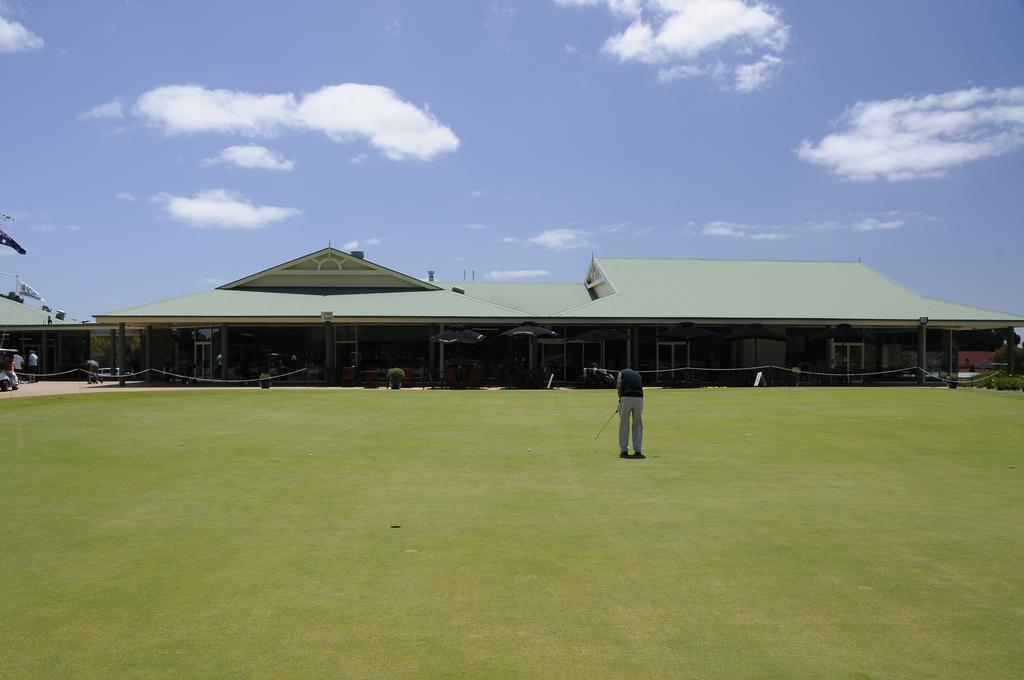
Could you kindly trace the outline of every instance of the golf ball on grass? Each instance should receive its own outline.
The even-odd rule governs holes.
[[[528,448],[528,453],[532,453],[532,448]]]

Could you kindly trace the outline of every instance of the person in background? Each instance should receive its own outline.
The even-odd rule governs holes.
[[[8,352],[3,354],[3,371],[6,375],[9,381],[12,390],[18,390],[18,379],[15,371],[14,362],[14,352]]]
[[[27,360],[27,370],[29,377],[29,382],[36,382],[37,378],[39,363],[39,358],[34,350],[30,350]]]
[[[98,374],[100,366],[97,360],[90,359],[85,362],[85,368],[89,384],[99,383],[99,378]]]

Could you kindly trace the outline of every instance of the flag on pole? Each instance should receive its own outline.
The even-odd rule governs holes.
[[[0,230],[0,245],[5,245],[11,247],[20,254],[26,254],[26,250],[22,247],[4,231]]]
[[[24,282],[20,282],[19,289],[19,295],[30,297],[37,299],[41,301],[45,301],[37,291],[31,286]]]

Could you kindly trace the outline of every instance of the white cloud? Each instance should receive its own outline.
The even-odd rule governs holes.
[[[678,64],[667,68],[659,69],[657,76],[659,81],[665,83],[677,80],[683,80],[699,76],[706,73],[705,69],[692,64]]]
[[[364,163],[370,157],[364,153],[360,153],[350,158],[349,161],[352,164],[358,165]]]
[[[289,171],[294,168],[295,162],[284,158],[281,154],[265,147],[256,145],[226,147],[217,156],[203,160],[202,165],[207,166],[219,164],[229,164],[248,169],[259,169],[285,171]]]
[[[138,199],[132,193],[128,192],[119,192],[116,196],[117,199],[126,201],[130,202],[134,202]]]
[[[562,250],[585,247],[589,247],[591,245],[587,239],[587,232],[581,230],[561,228],[548,230],[528,239],[528,243],[546,248],[552,250]]]
[[[499,238],[499,242],[508,244],[517,243],[519,242],[519,239],[515,237],[507,236],[500,239]]]
[[[607,38],[602,50],[622,62],[635,62],[659,66],[658,79],[662,82],[691,78],[702,74],[715,76],[727,70],[735,74],[734,86],[737,91],[748,92],[765,86],[781,68],[783,60],[775,55],[782,52],[789,42],[789,26],[783,21],[780,10],[774,5],[756,0],[555,0],[556,4],[577,7],[604,5],[621,20],[630,23],[619,32]],[[756,50],[763,55],[755,62],[730,67],[728,63],[748,58]],[[702,61],[723,62],[724,69]]]
[[[614,13],[629,17],[639,16],[643,4],[645,0],[555,0],[556,4],[568,7],[589,7],[603,5],[607,5]]]
[[[168,135],[188,134],[204,132],[235,134],[246,136],[272,136],[283,127],[295,124],[296,99],[292,94],[257,94],[228,90],[209,90],[197,85],[175,85],[156,88],[141,95],[135,103],[135,112],[152,126],[160,128]]]
[[[384,87],[351,83],[323,88],[304,97],[297,111],[298,117],[306,127],[323,132],[336,142],[346,142],[354,136],[365,136],[371,145],[379,149],[388,157],[394,160],[412,159],[429,160],[441,153],[454,151],[460,142],[450,128],[439,124],[429,110],[423,110],[399,99],[393,91]]]
[[[358,249],[362,246],[363,247],[375,245],[379,244],[382,241],[378,238],[369,238],[362,240],[351,240],[342,244],[341,249],[344,251],[350,251]]]
[[[550,271],[544,270],[495,270],[487,273],[486,277],[490,279],[499,280],[504,280],[539,277],[548,275]]]
[[[467,225],[466,223],[465,228],[469,230],[478,231],[487,229],[486,225],[478,223],[472,223]]]
[[[770,227],[764,227],[757,225],[752,225],[720,221],[706,223],[699,233],[704,236],[729,237],[736,239],[766,241],[782,240],[790,238],[794,234],[777,231]]]
[[[740,92],[749,92],[764,88],[774,79],[781,70],[784,62],[781,58],[767,53],[757,62],[737,66],[735,70],[735,89]]]
[[[33,33],[18,22],[9,20],[0,15],[0,53],[11,53],[31,51],[41,49],[44,44],[43,39]]]
[[[726,221],[712,221],[707,223],[698,231],[687,229],[688,233],[716,237],[727,237],[741,240],[774,241],[803,236],[830,234],[840,232],[862,232],[889,231],[902,228],[912,221],[919,219],[927,221],[928,217],[918,213],[903,211],[890,211],[873,215],[859,214],[848,214],[844,216],[819,218],[788,226],[745,224]],[[688,222],[689,227],[696,226]]]
[[[479,198],[483,197],[487,195],[487,191],[483,189],[476,189],[471,194],[473,198]]]
[[[86,111],[79,113],[77,119],[81,120],[116,118],[122,118],[124,115],[124,108],[121,101],[115,99],[110,101],[96,106]]]
[[[863,181],[882,179],[897,181],[940,176],[955,166],[1011,152],[1024,146],[1024,86],[1009,88],[974,88],[921,97],[859,102],[845,112],[837,123],[838,131],[825,137],[816,144],[804,139],[795,151],[801,160],[823,166],[844,179]]]
[[[876,216],[854,215],[849,215],[844,218],[838,219],[812,220],[803,224],[798,230],[819,234],[845,231],[850,232],[862,232],[889,231],[901,228],[907,225],[909,220],[918,219],[925,221],[930,221],[934,219],[919,214],[897,211],[893,211]]]
[[[151,197],[151,201],[163,204],[165,211],[171,218],[194,227],[218,229],[261,229],[275,223],[302,214],[299,210],[290,207],[264,206],[255,205],[249,200],[236,193],[221,189],[211,189],[196,193],[192,198],[175,196],[167,193],[161,193]]]
[[[905,221],[901,220],[893,220],[883,221],[873,218],[865,218],[854,223],[852,226],[853,231],[863,232],[896,229],[904,226]]]
[[[175,85],[156,88],[141,95],[135,105],[135,113],[149,124],[171,135],[201,133],[236,134],[251,137],[269,137],[287,129],[311,130],[325,134],[335,142],[344,143],[361,138],[393,160],[419,159],[430,160],[440,154],[455,151],[461,142],[451,129],[441,124],[427,108],[420,108],[400,99],[394,91],[382,86],[347,83],[325,87],[299,97],[293,94],[267,94],[228,90],[210,90],[198,85]]]

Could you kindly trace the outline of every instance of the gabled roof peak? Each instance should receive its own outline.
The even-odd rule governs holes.
[[[320,288],[440,290],[438,286],[401,273],[365,259],[361,255],[342,251],[329,246],[221,286],[220,290],[257,290],[273,288]]]

